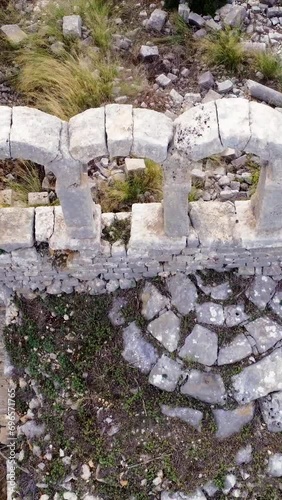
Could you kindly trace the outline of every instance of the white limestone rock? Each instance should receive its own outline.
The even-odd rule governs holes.
[[[200,431],[201,427],[201,422],[203,418],[203,414],[201,411],[186,407],[174,407],[165,405],[161,405],[161,410],[163,414],[170,417],[179,419],[190,425]]]
[[[151,371],[149,377],[149,383],[157,387],[162,390],[170,392],[174,391],[180,378],[182,372],[180,363],[171,359],[165,355],[163,355],[158,361]]]
[[[177,348],[180,336],[180,319],[171,311],[167,311],[162,314],[156,319],[149,323],[148,327],[148,331],[170,352],[174,352]]]
[[[207,302],[196,305],[196,310],[197,318],[198,322],[206,324],[216,325],[218,326],[223,325],[225,319],[224,316],[224,311],[222,305],[211,302]]]
[[[54,227],[54,207],[37,207],[35,210],[35,240],[39,243],[44,242],[48,242],[51,237],[53,233]]]
[[[245,150],[246,146],[250,140],[251,134],[249,118],[249,101],[246,99],[239,98],[235,100],[224,98],[215,102],[218,115],[219,132],[221,141],[224,148],[231,148],[241,150]]]
[[[280,340],[282,340],[282,327],[277,323],[266,317],[260,317],[244,326],[250,336],[250,340],[254,341],[256,347],[259,353],[264,353],[276,344]]]
[[[260,309],[263,311],[271,299],[274,293],[277,284],[271,277],[267,276],[256,276],[254,280],[246,291],[246,295],[248,299]]]
[[[250,404],[239,407],[234,410],[228,410],[216,409],[212,411],[214,415],[217,427],[216,438],[223,439],[229,437],[238,432],[247,424],[253,419],[254,413],[255,408],[253,403],[248,403]]]
[[[131,154],[136,157],[147,158],[157,162],[162,162],[166,159],[168,148],[173,136],[173,124],[172,120],[163,114],[153,110],[149,110],[138,108],[133,110],[133,145]]]
[[[206,403],[224,405],[226,398],[226,393],[224,383],[221,376],[219,374],[211,372],[204,372],[196,369],[192,369],[189,373],[188,379],[181,388],[181,393],[195,398]]]
[[[63,35],[66,37],[81,38],[82,18],[78,15],[69,15],[63,17]]]
[[[177,274],[171,277],[167,280],[167,284],[169,292],[171,296],[171,300],[172,304],[176,307],[180,314],[187,315],[190,311],[194,310],[197,298],[198,297],[197,290],[193,282],[188,277],[181,273],[177,273]]]
[[[267,472],[271,477],[282,477],[282,453],[275,453],[269,457]]]
[[[33,235],[34,229],[34,208],[20,208],[12,207],[10,208],[6,208],[0,209],[0,249],[9,252],[21,248],[29,248],[33,246],[34,240]]]
[[[146,318],[144,319],[150,320],[154,318],[158,313],[164,309],[169,306],[169,299],[160,293],[156,287],[152,283],[147,282],[142,292],[140,297],[142,302],[142,315]]]
[[[131,365],[138,369],[143,373],[149,373],[151,369],[158,359],[158,355],[156,349],[148,342],[142,337],[141,331],[138,327],[134,321],[128,327],[123,330],[123,339],[124,349],[122,353],[122,357]]]
[[[267,427],[270,432],[282,432],[282,391],[278,392],[274,392],[259,400],[260,406],[261,411],[264,422],[266,423]]]
[[[251,344],[243,333],[240,333],[227,345],[220,348],[218,356],[218,366],[235,363],[249,356],[253,353]]]
[[[0,106],[0,121],[1,125],[0,130],[0,159],[10,158],[10,144],[9,142],[11,125],[12,113],[12,108],[11,108],[7,106]]]
[[[107,144],[109,153],[111,157],[126,156],[130,155],[133,141],[133,107],[129,105],[110,104],[105,106]]]
[[[105,107],[95,108],[89,109],[71,118],[69,122],[70,146],[70,152],[73,158],[87,164],[92,159],[103,156],[108,156],[108,151],[106,142],[105,121]]]
[[[215,363],[217,359],[218,347],[218,339],[217,334],[205,328],[200,325],[195,325],[191,333],[186,337],[185,342],[179,352],[179,356],[183,359],[189,361],[191,360],[202,364],[207,366],[211,366]]]

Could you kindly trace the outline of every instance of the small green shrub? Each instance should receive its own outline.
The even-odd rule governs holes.
[[[173,27],[173,35],[157,38],[155,39],[155,43],[160,44],[164,43],[166,44],[179,45],[186,46],[186,48],[190,47],[193,41],[191,28],[186,24],[182,17],[177,14],[179,13],[173,12],[170,17],[170,21]]]
[[[261,72],[266,80],[273,80],[281,78],[282,74],[282,66],[280,58],[276,55],[268,51],[264,52],[261,52],[256,55],[255,60],[255,66],[256,70]]]
[[[146,160],[146,167],[145,172],[137,172],[133,174],[125,181],[116,180],[112,185],[106,185],[99,201],[101,204],[103,212],[117,212],[117,211],[129,209],[133,203],[140,203],[144,196],[153,196],[155,201],[161,201],[162,197],[162,183],[163,177],[162,168],[156,163],[150,160]]]
[[[228,29],[212,35],[207,39],[203,41],[202,46],[205,56],[208,62],[215,65],[222,65],[227,69],[234,72],[238,72],[245,59],[245,55],[240,43],[240,38],[239,31]]]

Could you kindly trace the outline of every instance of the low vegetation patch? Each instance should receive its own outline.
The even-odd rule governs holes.
[[[240,34],[237,30],[227,29],[211,35],[202,42],[202,48],[204,55],[204,57],[209,64],[216,65],[221,65],[234,73],[239,73],[246,56],[240,44]]]

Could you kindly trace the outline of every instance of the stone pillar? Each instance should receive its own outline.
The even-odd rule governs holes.
[[[269,162],[269,165],[261,168],[261,171],[259,181],[256,192],[251,201],[256,221],[256,227],[257,231],[276,231],[282,229],[282,160],[276,159]]]
[[[191,162],[176,152],[168,156],[163,165],[164,178],[163,193],[164,229],[166,235],[172,237],[188,236],[189,228],[188,203],[188,197],[191,187],[191,176],[190,174]]]

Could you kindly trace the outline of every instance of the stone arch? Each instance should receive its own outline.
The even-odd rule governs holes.
[[[224,98],[220,100],[197,106],[179,116],[175,121],[174,149],[182,156],[193,161],[202,159],[217,154],[221,154],[226,148],[232,148],[259,156],[270,163],[268,167],[262,169],[258,189],[251,202],[251,208],[255,218],[255,228],[256,232],[276,231],[282,229],[282,134],[282,114],[276,110],[266,105],[241,98],[233,99]]]

